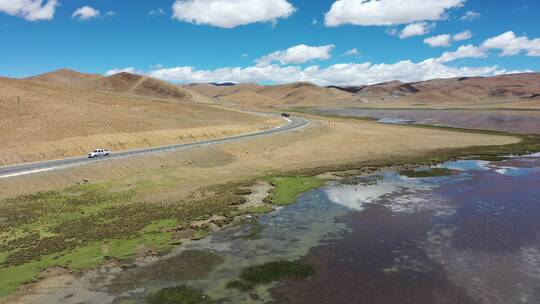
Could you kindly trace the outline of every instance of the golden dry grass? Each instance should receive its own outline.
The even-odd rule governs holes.
[[[377,123],[346,119],[313,118],[309,127],[293,132],[213,146],[209,146],[159,155],[111,161],[104,163],[0,180],[0,197],[7,197],[22,193],[29,193],[39,190],[59,188],[87,179],[93,182],[102,181],[112,181],[118,187],[123,188],[142,183],[148,184],[148,192],[138,198],[142,200],[158,201],[177,200],[191,195],[196,188],[232,181],[239,181],[259,177],[275,171],[285,171],[331,165],[335,165],[402,156],[413,156],[444,148],[518,143],[519,139],[509,136],[484,135],[404,126],[382,125]]]
[[[101,147],[117,151],[127,149],[194,141],[209,138],[222,137],[240,133],[251,132],[279,124],[278,120],[226,109],[207,104],[207,98],[199,98],[197,93],[190,94],[188,98],[166,100],[129,95],[109,94],[105,92],[77,89],[72,92],[69,86],[40,82],[9,79],[0,79],[0,130],[8,130],[0,133],[0,165],[83,155],[94,148]],[[20,95],[20,104],[16,99]]]

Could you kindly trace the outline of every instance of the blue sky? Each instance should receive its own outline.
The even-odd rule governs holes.
[[[310,81],[323,85],[337,84],[341,85],[371,83],[395,79],[411,81],[440,77],[490,75],[519,71],[540,71],[540,1],[532,0],[285,0],[160,0],[153,1],[70,0],[0,0],[0,29],[3,39],[0,49],[0,76],[23,77],[62,68],[69,68],[85,72],[102,74],[125,70],[142,73],[176,82],[220,82],[224,81],[272,83],[299,81]],[[466,33],[459,39],[454,39],[457,33]],[[435,41],[431,46],[426,41]]]

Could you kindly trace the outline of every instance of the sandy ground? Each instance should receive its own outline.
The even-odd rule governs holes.
[[[83,166],[0,180],[0,198],[47,189],[59,189],[86,179],[91,182],[110,181],[117,187],[127,188],[136,183],[148,183],[148,192],[139,196],[140,200],[160,201],[177,200],[187,196],[200,187],[231,181],[240,181],[265,175],[272,172],[339,164],[407,155],[415,155],[436,149],[480,145],[490,145],[516,143],[518,139],[513,137],[472,134],[404,126],[385,125],[369,122],[347,119],[312,118],[310,126],[294,132],[212,146],[205,147],[159,155],[109,161],[89,166]]]

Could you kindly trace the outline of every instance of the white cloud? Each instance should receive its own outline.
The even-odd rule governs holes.
[[[480,17],[480,14],[476,12],[472,11],[468,11],[459,19],[462,21],[471,21]]]
[[[472,45],[465,45],[459,47],[456,51],[450,52],[445,52],[438,58],[433,61],[440,63],[445,63],[453,61],[460,59],[473,58],[483,58],[487,57],[487,51],[483,48]]]
[[[260,22],[275,22],[280,18],[287,18],[295,12],[295,7],[286,0],[177,0],[173,5],[173,18],[182,21],[198,24],[206,24],[218,27],[227,28],[233,28],[237,26]]]
[[[0,0],[0,11],[9,15],[18,16],[30,21],[45,20],[52,20],[57,6],[58,6],[58,0],[49,0],[44,2],[43,0]]]
[[[462,41],[467,40],[471,38],[472,38],[472,33],[469,31],[467,30],[456,34],[452,36],[452,39],[455,41]]]
[[[83,7],[76,9],[73,13],[71,17],[76,19],[83,20],[87,20],[101,16],[100,15],[100,11],[93,8],[89,6],[83,6]]]
[[[108,17],[115,17],[116,15],[117,14],[113,11],[110,11],[106,13],[105,16]]]
[[[139,71],[138,71],[133,67],[129,67],[125,68],[117,69],[112,69],[106,72],[105,75],[107,76],[111,76],[120,73],[124,72],[131,73],[139,74],[143,74],[143,72]],[[155,66],[158,68],[162,68],[162,66],[160,64],[159,66]]]
[[[338,26],[344,24],[352,24],[366,26],[384,26],[413,23],[413,22],[442,20],[446,18],[446,11],[453,8],[457,8],[462,6],[465,0],[337,0],[332,5],[330,11],[325,14],[325,24],[328,26]]]
[[[399,35],[400,39],[405,39],[410,37],[424,35],[428,33],[435,26],[433,23],[423,22],[416,22],[418,23],[413,23],[408,25],[403,28]]]
[[[467,30],[456,34],[455,35],[445,34],[435,36],[424,39],[424,43],[429,45],[432,47],[447,47],[451,46],[452,42],[455,41],[463,41],[471,38],[472,37],[472,33],[471,32]]]
[[[342,57],[347,56],[356,56],[360,55],[360,53],[357,48],[352,48],[354,49],[351,49],[347,51],[341,55]]]
[[[391,64],[374,64],[369,62],[361,63],[347,63],[337,64],[324,68],[315,65],[304,68],[297,66],[281,66],[276,64],[261,66],[237,67],[228,67],[211,70],[198,70],[193,67],[185,66],[181,67],[157,69],[149,72],[150,76],[169,81],[185,83],[233,82],[238,83],[248,82],[269,83],[288,83],[301,81],[310,82],[320,85],[343,85],[341,86],[379,83],[384,81],[397,80],[408,82],[440,78],[471,76],[488,76],[503,72],[495,66],[489,67],[450,67],[431,59],[417,63],[407,60]]]
[[[149,15],[154,17],[156,16],[160,16],[165,15],[165,12],[163,8],[157,8],[159,9],[151,10],[149,13]]]
[[[387,34],[391,36],[397,36],[399,33],[398,29],[394,28],[389,28],[385,31],[386,33]]]
[[[531,40],[525,36],[517,37],[514,32],[509,31],[498,36],[487,39],[481,46],[488,49],[497,49],[501,50],[500,56],[510,56],[517,55],[525,51],[528,56],[540,56],[540,38],[535,39]]]
[[[448,34],[442,34],[444,35],[439,35],[431,37],[424,39],[424,43],[429,45],[432,47],[448,47],[451,45],[451,41],[452,37]]]
[[[302,44],[283,50],[277,51],[262,57],[256,61],[258,65],[267,65],[273,62],[278,62],[282,64],[301,64],[309,61],[316,60],[327,60],[331,58],[331,53],[335,46],[334,44],[319,46],[310,46]]]

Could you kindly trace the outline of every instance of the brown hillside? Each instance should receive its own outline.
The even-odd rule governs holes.
[[[87,74],[68,69],[61,69],[58,70],[42,74],[26,78],[24,80],[36,81],[63,85],[78,84],[82,82],[91,82],[106,78],[102,75],[96,74]]]
[[[540,97],[540,73],[526,73],[522,74],[515,74],[490,77],[466,77],[443,79],[437,79],[426,81],[410,83],[402,83],[397,81],[378,84],[359,88],[355,94],[359,97],[368,102],[388,101],[401,101],[431,103],[452,102],[463,102],[467,103],[482,102],[503,102],[535,99]],[[344,88],[344,90],[350,90],[350,88]]]
[[[59,70],[23,79],[28,81],[45,83],[63,86],[69,86],[78,89],[100,91],[117,94],[121,94],[134,95],[164,99],[171,99],[190,102],[210,102],[209,98],[161,80],[141,75],[124,72],[107,77],[96,74],[87,74],[65,69]]]
[[[115,151],[136,148],[162,145],[228,136],[240,133],[252,132],[279,124],[281,120],[236,112],[197,102],[178,102],[177,99],[145,98],[129,94],[109,94],[101,91],[73,88],[69,85],[62,85],[39,81],[0,78],[0,129],[10,132],[0,132],[0,165],[84,155],[90,150],[100,147],[109,148]],[[154,82],[140,77],[142,84],[130,85],[130,81],[120,82],[113,82],[117,89],[127,92],[131,90],[136,93],[146,90],[152,91]],[[191,96],[200,96],[194,92]]]
[[[168,99],[189,100],[193,100],[193,94],[185,89],[163,81],[149,77],[130,73],[123,72],[100,80],[101,90],[110,90],[116,93],[147,96]]]
[[[281,85],[267,86],[249,83],[229,86],[220,86],[212,84],[194,84],[185,86],[186,88],[223,101],[239,105],[242,104],[246,106],[275,107],[299,105],[334,105],[346,101],[351,101],[352,94],[333,88],[328,88],[320,87],[310,83],[297,83]]]

